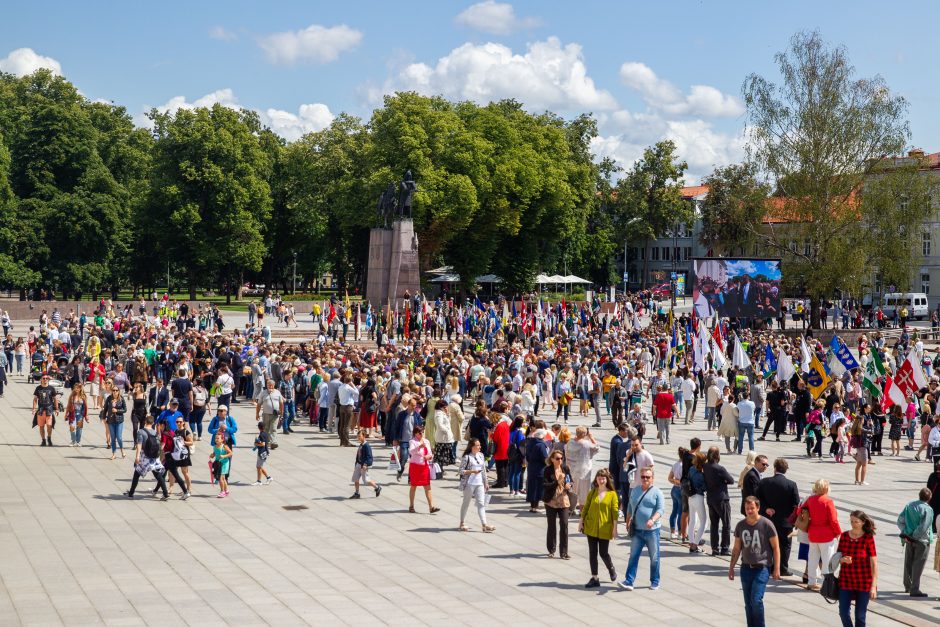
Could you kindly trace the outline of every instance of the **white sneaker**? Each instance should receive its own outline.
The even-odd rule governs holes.
[[[263,483],[259,480],[251,484],[253,486],[261,486],[262,484]]]
[[[268,477],[265,485],[273,483],[274,481],[273,477]]]

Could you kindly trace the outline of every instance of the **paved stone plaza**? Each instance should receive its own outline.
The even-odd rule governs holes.
[[[336,438],[302,425],[269,458],[274,484],[254,488],[253,409],[243,402],[233,409],[240,426],[229,499],[218,499],[208,480],[208,441],[196,444],[194,497],[183,503],[177,494],[165,503],[149,496],[152,479],[143,481],[133,502],[120,495],[130,486],[131,459],[110,461],[101,424],[86,429],[83,448],[69,448],[67,427],[60,421],[53,448],[40,448],[38,433],[30,428],[31,386],[14,375],[0,406],[0,574],[0,625],[350,624],[611,624],[615,623],[744,625],[743,603],[739,582],[727,581],[727,558],[688,555],[687,549],[664,540],[662,586],[656,593],[648,590],[648,562],[642,562],[635,592],[624,592],[606,583],[598,592],[582,588],[589,576],[586,542],[571,519],[571,561],[545,558],[545,515],[529,514],[524,501],[496,493],[488,513],[497,533],[482,535],[472,507],[468,520],[475,532],[458,533],[458,495],[454,475],[434,484],[435,502],[443,511],[431,516],[419,493],[416,515],[407,513],[407,488],[386,471],[387,450],[377,445],[375,475],[386,487],[380,499],[365,488],[362,500],[348,501],[354,450],[338,448]],[[829,477],[843,526],[851,509],[863,508],[877,520],[880,581],[879,600],[870,607],[869,623],[923,625],[940,622],[937,574],[928,567],[923,587],[932,598],[914,602],[901,592],[901,551],[894,520],[905,502],[914,498],[928,475],[928,464],[878,457],[866,488],[853,486],[852,465],[800,458],[802,444],[758,443],[771,458],[783,454],[791,459],[791,476],[806,496],[815,477]],[[778,625],[838,624],[837,608],[790,580],[770,585],[766,598],[767,619]],[[666,492],[666,476],[678,445],[703,432],[701,418],[692,427],[676,426],[672,446],[649,445],[657,463],[656,484]],[[624,539],[610,549],[621,578],[629,555]],[[606,464],[611,427],[604,425],[599,463]],[[722,461],[736,477],[744,457],[728,455]],[[791,568],[801,569],[794,545]],[[740,500],[732,499],[734,523]],[[132,458],[129,432],[125,430],[125,443]]]

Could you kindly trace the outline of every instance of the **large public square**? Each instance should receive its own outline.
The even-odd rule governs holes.
[[[641,562],[636,591],[626,592],[605,581],[598,591],[587,590],[587,544],[571,518],[570,561],[545,558],[545,514],[530,514],[524,500],[496,489],[487,513],[497,532],[484,535],[472,517],[473,533],[458,532],[459,497],[454,474],[433,483],[434,500],[442,511],[431,516],[419,494],[416,514],[408,513],[408,487],[387,470],[388,449],[376,443],[374,477],[385,487],[379,499],[366,489],[361,500],[350,500],[354,449],[339,447],[337,438],[302,423],[269,458],[273,484],[254,487],[253,406],[243,400],[232,408],[239,425],[230,497],[221,501],[209,481],[207,440],[195,445],[193,498],[183,502],[178,489],[167,503],[149,495],[153,479],[144,479],[134,501],[123,496],[132,475],[131,459],[111,461],[100,424],[86,429],[82,448],[70,448],[64,422],[54,432],[55,448],[40,448],[29,410],[33,385],[13,375],[0,406],[0,547],[0,623],[31,625],[384,624],[471,625],[484,621],[505,624],[614,624],[629,619],[649,624],[745,625],[740,583],[727,580],[727,558],[689,555],[687,548],[662,536],[662,588],[650,592],[648,561]],[[879,597],[870,607],[869,625],[925,625],[937,622],[939,581],[928,565],[923,580],[929,599],[912,600],[900,590],[902,553],[895,518],[925,482],[929,464],[914,462],[909,451],[899,458],[877,457],[866,486],[853,486],[852,465],[806,459],[802,443],[758,441],[758,452],[786,458],[804,499],[816,478],[828,478],[844,529],[850,510],[863,509],[878,523]],[[800,585],[798,576],[771,583],[765,598],[768,620],[781,625],[836,624],[837,609]],[[666,477],[679,445],[698,435],[705,446],[721,444],[715,435],[705,437],[701,403],[694,425],[676,424],[669,447],[646,438],[657,465],[655,484],[668,493]],[[603,428],[595,430],[601,448],[594,467],[605,466],[613,428],[605,415]],[[619,574],[626,568],[629,541],[622,537],[610,549]],[[721,461],[735,477],[741,471],[744,456],[729,455]],[[732,488],[732,523],[738,521],[739,491]],[[794,542],[790,569],[801,572]]]

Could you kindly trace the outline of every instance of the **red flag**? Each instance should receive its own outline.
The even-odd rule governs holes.
[[[911,351],[905,360],[897,370],[894,377],[894,383],[907,399],[921,388],[928,386],[928,382],[920,364],[915,358],[915,351]]]
[[[895,400],[891,398],[893,395],[897,395],[899,391],[891,376],[885,376],[886,381],[881,399],[881,408],[883,413],[887,413],[888,408],[895,404]]]
[[[408,303],[406,302],[404,313],[404,336],[406,339],[409,338],[410,316],[410,308]]]
[[[724,352],[724,349],[720,327],[716,320],[715,328],[712,333],[712,336],[720,350]]]
[[[331,324],[332,320],[336,317],[336,313],[334,305],[331,302],[327,319],[327,324]]]

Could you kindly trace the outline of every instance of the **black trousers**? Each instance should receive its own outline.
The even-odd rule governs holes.
[[[556,535],[558,538],[558,546],[560,555],[568,555],[568,508],[555,508],[546,505],[546,511],[548,519],[548,524],[546,544],[549,553],[554,555],[556,546]]]
[[[614,577],[614,566],[611,558],[609,554],[609,540],[602,539],[587,535],[588,546],[589,550],[589,559],[592,577],[598,578],[598,552],[612,578]]]
[[[154,470],[152,474],[153,474],[157,482],[158,486],[162,491],[164,496],[168,496],[168,491],[165,479],[165,472]],[[128,494],[133,495],[139,482],[141,476],[135,469],[132,479],[131,487]]]
[[[710,539],[713,552],[720,551],[727,551],[730,546],[730,504],[729,500],[723,500],[718,502],[707,502],[709,515],[710,533]],[[721,524],[721,540],[719,545],[719,520]]]
[[[789,570],[789,559],[792,541],[790,534],[792,530],[792,527],[775,526],[779,545],[780,555],[780,565],[781,575],[785,571]]]
[[[495,463],[497,474],[496,484],[491,487],[495,488],[502,488],[508,486],[508,460],[496,460]]]
[[[171,455],[167,454],[164,463],[166,470],[174,479],[184,492],[188,490],[185,482],[178,469],[178,462],[173,459]]]

